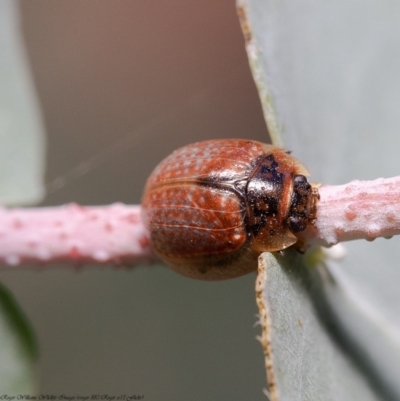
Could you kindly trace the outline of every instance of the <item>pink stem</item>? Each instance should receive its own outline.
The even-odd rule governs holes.
[[[12,266],[28,263],[39,264],[59,262],[66,262],[70,264],[96,263],[105,264],[134,264],[151,261],[153,257],[150,249],[148,235],[142,223],[140,215],[140,207],[117,204],[106,206],[83,207],[76,204],[70,204],[66,206],[24,209],[20,208],[14,209],[0,208],[0,262]]]
[[[140,215],[140,206],[118,205],[85,207],[73,204],[63,206],[25,209],[21,208],[12,209],[0,208],[0,263],[15,267],[23,263],[36,264],[63,262],[70,264],[94,263],[99,264],[124,264],[131,265],[156,260],[150,249],[148,234],[142,223]],[[344,241],[359,239],[373,240],[377,237],[389,237],[400,234],[400,177],[381,179],[373,181],[354,181],[348,184],[339,186],[323,186],[319,188],[321,199],[319,203],[316,224],[297,236],[308,244],[328,246]]]
[[[347,184],[339,186],[322,186],[319,190],[321,199],[318,205],[317,219],[316,224],[297,236],[310,244],[317,245],[330,246],[340,242],[358,239],[372,240],[378,237],[384,237],[389,238],[400,233],[400,177],[385,179],[379,179],[372,181],[353,181]]]

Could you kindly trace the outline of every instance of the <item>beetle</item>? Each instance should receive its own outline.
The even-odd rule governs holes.
[[[264,251],[280,251],[297,243],[296,234],[315,222],[318,190],[310,185],[305,176],[310,174],[303,165],[283,149],[271,145],[244,139],[225,139],[199,142],[181,148],[175,151],[158,165],[148,179],[142,200],[142,218],[149,231],[151,244],[159,258],[177,272],[189,277],[206,280],[219,280],[237,277],[257,269],[257,257]]]

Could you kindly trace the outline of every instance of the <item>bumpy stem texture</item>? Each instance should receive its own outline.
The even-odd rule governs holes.
[[[339,242],[360,239],[372,240],[378,237],[384,237],[389,238],[400,233],[400,177],[385,179],[379,179],[372,181],[353,181],[347,184],[339,186],[322,186],[319,190],[321,199],[318,205],[317,219],[315,224],[302,233],[298,237],[310,244],[315,245],[331,246]]]
[[[23,264],[40,264],[62,262],[74,265],[88,264],[131,265],[154,261],[150,246],[148,233],[144,227],[140,215],[140,207],[120,204],[105,206],[84,207],[74,204],[57,207],[35,208],[0,209],[0,264],[4,266],[17,266]],[[317,219],[314,225],[298,235],[299,239],[310,245],[330,246],[339,242],[357,239],[373,240],[377,237],[389,237],[400,234],[400,177],[381,179],[373,181],[355,181],[339,186],[322,186],[319,190],[321,199],[318,204]]]
[[[59,207],[55,207],[24,209],[0,209],[0,263],[10,266],[15,266],[25,263],[43,264],[53,262],[67,262],[71,264],[94,263],[106,263],[116,265],[127,265],[150,261],[152,257],[147,233],[143,226],[140,215],[140,207],[120,204],[115,204],[107,206],[84,207],[74,204],[70,204]]]

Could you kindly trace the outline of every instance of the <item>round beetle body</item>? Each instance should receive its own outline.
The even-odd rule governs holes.
[[[156,254],[167,264],[179,273],[190,277],[207,280],[218,280],[236,277],[257,269],[257,257],[264,251],[280,251],[296,243],[297,239],[294,234],[303,230],[316,219],[317,189],[311,187],[304,176],[309,174],[306,168],[283,149],[249,140],[230,139],[226,140],[211,140],[197,143],[178,149],[160,163],[148,179],[142,201],[143,219],[149,230],[152,246]]]

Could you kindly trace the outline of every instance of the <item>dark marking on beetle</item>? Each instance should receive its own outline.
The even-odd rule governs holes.
[[[279,216],[279,207],[284,189],[284,174],[277,170],[279,164],[277,163],[273,154],[270,154],[263,157],[260,161],[258,167],[254,170],[253,174],[248,181],[246,199],[250,208],[248,212],[250,215],[248,219],[249,223],[248,230],[249,228],[256,238],[261,230],[268,225],[273,226],[279,223],[276,216]]]
[[[310,220],[310,211],[311,205],[310,203],[313,198],[312,193],[312,188],[307,179],[304,175],[296,175],[293,180],[293,190],[291,202],[291,206],[288,217],[286,222],[291,231],[294,233],[300,232],[305,230]]]

